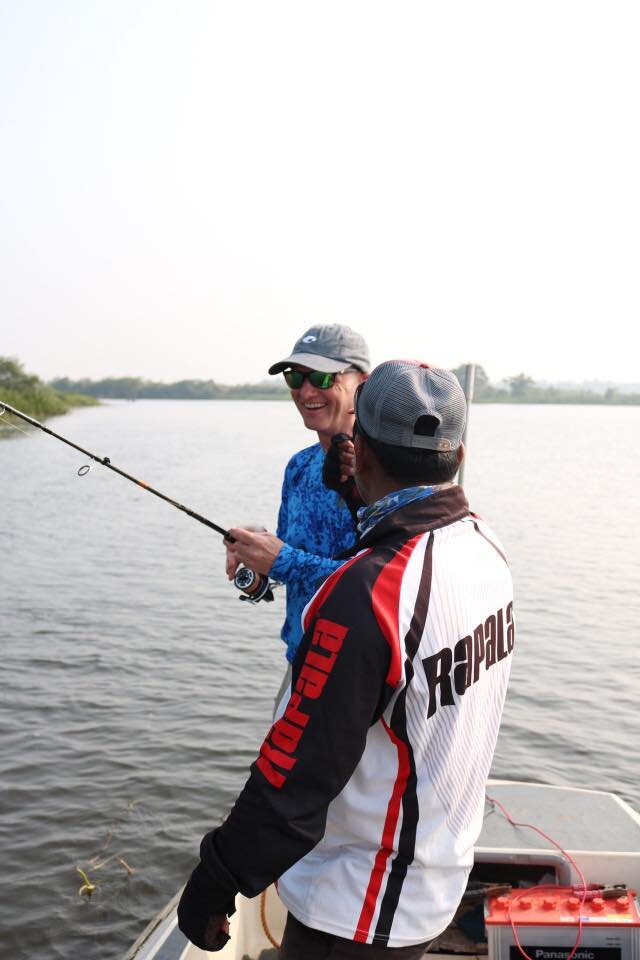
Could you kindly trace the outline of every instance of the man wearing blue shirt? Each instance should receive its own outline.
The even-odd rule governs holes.
[[[280,635],[287,646],[286,657],[292,663],[302,636],[301,613],[320,583],[341,564],[334,558],[353,545],[355,530],[350,511],[337,492],[325,488],[322,478],[324,457],[333,436],[339,433],[352,434],[354,420],[353,401],[356,388],[369,372],[370,366],[368,347],[363,338],[349,327],[337,324],[313,326],[301,336],[288,357],[272,365],[268,371],[272,375],[283,373],[293,400],[307,428],[317,433],[319,442],[294,454],[286,467],[276,534],[242,528],[230,528],[236,543],[227,544],[227,575],[232,579],[240,562],[258,573],[270,576],[286,585],[286,617]]]

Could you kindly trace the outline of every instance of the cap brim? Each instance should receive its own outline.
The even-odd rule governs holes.
[[[298,353],[291,356],[274,364],[269,368],[268,373],[272,375],[282,372],[293,364],[308,367],[313,370],[317,370],[324,373],[337,373],[344,370],[351,365],[347,362],[328,358],[315,354]]]

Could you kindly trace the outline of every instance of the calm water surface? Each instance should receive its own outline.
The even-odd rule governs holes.
[[[199,838],[228,811],[268,723],[272,699],[285,665],[278,636],[284,600],[256,607],[241,602],[223,574],[224,550],[219,536],[97,464],[84,479],[75,475],[83,456],[36,430],[29,438],[14,434],[0,442],[0,473],[2,493],[0,615],[3,672],[0,834],[3,853],[0,958],[118,958],[185,879],[196,858]],[[493,772],[497,776],[601,788],[617,792],[638,809],[638,600],[640,491],[639,408],[482,406],[472,408],[465,484],[472,507],[492,524],[510,556],[516,587],[518,622],[517,655]],[[290,453],[312,441],[288,403],[138,401],[109,403],[49,421],[49,426],[223,526],[253,522],[274,526],[283,466]],[[91,900],[79,896],[80,867],[99,888]]]

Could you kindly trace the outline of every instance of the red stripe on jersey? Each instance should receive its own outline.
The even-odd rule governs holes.
[[[381,718],[382,723],[390,738],[396,747],[398,756],[398,770],[384,824],[381,846],[377,852],[358,923],[353,939],[358,942],[367,942],[370,929],[387,862],[393,851],[393,842],[399,817],[402,797],[406,788],[410,770],[409,752],[407,744],[398,737]]]
[[[353,557],[332,573],[326,580],[312,599],[303,619],[303,631],[307,630],[319,608],[325,601],[347,569],[364,556],[371,552],[371,547]]]
[[[408,563],[414,549],[425,534],[421,533],[404,544],[389,563],[384,566],[372,589],[372,608],[382,632],[390,648],[391,659],[386,682],[394,687],[399,684],[402,674],[402,659],[398,626],[401,583]]]

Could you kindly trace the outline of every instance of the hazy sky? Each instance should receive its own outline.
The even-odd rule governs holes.
[[[338,0],[275,2],[268,0],[0,0],[0,354],[14,356],[43,378],[134,374],[153,379],[212,378],[224,382],[259,380],[307,326],[317,322],[347,322],[368,336],[375,362],[394,356],[419,357],[450,367],[473,359],[495,380],[523,371],[537,378],[640,380],[640,365],[632,342],[640,305],[640,6],[637,1],[493,0]]]

